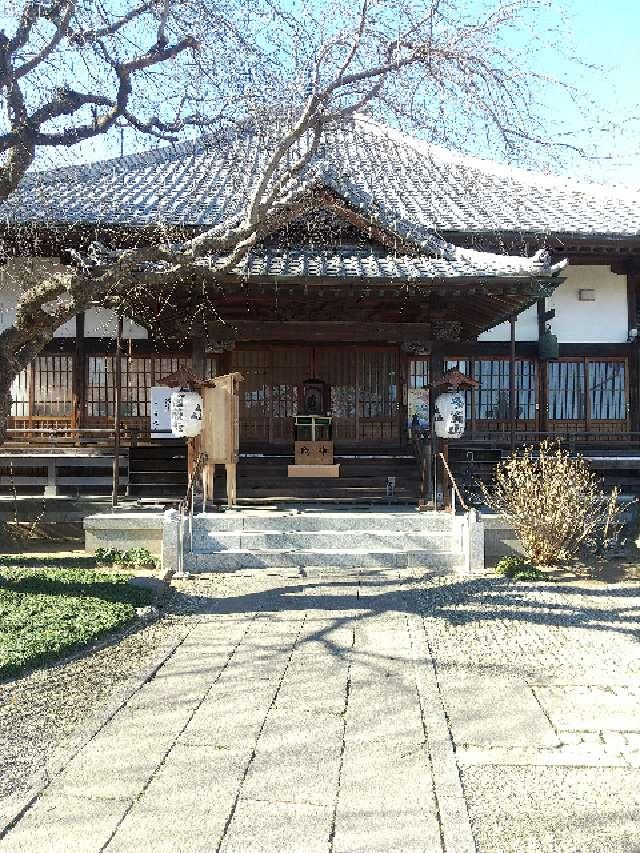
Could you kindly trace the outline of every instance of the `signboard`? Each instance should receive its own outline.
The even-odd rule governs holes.
[[[329,465],[333,464],[333,442],[321,441],[295,441],[295,464],[312,465],[318,464],[325,465]]]
[[[426,430],[429,428],[429,388],[408,388],[408,428]]]
[[[169,439],[173,438],[171,427],[171,398],[172,392],[176,389],[166,386],[152,386],[150,390],[151,412],[151,437],[160,439],[164,438]]]

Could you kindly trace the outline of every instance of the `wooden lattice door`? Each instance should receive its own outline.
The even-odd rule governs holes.
[[[292,442],[294,421],[300,398],[302,383],[312,376],[312,349],[304,347],[283,347],[266,349],[238,349],[232,353],[232,369],[241,373],[243,378],[240,390],[240,443],[275,444]]]

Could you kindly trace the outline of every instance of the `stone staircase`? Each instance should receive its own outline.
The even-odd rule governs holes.
[[[465,563],[464,540],[466,517],[455,517],[443,512],[418,512],[413,508],[389,510],[349,511],[291,510],[287,511],[233,510],[222,513],[194,515],[192,537],[185,531],[184,570],[191,572],[214,572],[247,569],[318,568],[417,569],[443,572],[463,568]]]

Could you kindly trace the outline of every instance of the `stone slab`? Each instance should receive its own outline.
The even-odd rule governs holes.
[[[45,793],[8,834],[0,842],[2,853],[100,853],[113,833],[129,806],[129,801],[118,799],[89,800],[52,791]]]
[[[330,847],[329,841],[332,821],[332,807],[274,801],[255,801],[242,799],[238,802],[234,815],[220,849],[221,853],[311,853],[329,853]]]
[[[540,686],[535,688],[536,694],[556,728],[577,731],[640,731],[640,686],[607,686],[569,685],[567,686]]]
[[[145,548],[158,557],[161,553],[163,525],[163,515],[159,513],[118,512],[114,513],[102,513],[86,516],[83,522],[85,537],[85,550],[93,554],[98,548],[116,548],[122,550],[127,550],[131,548]]]
[[[249,757],[244,751],[233,748],[221,749],[216,745],[178,743],[120,826],[108,848],[109,853],[126,853],[143,850],[147,853],[209,853],[214,850],[222,837],[236,797]],[[185,819],[177,819],[177,815],[183,815]]]
[[[485,677],[476,670],[458,667],[440,671],[440,677],[443,688],[444,700],[456,746],[472,745],[479,746],[489,746],[550,747],[559,745],[560,741],[536,699],[532,690],[522,678],[491,673],[491,677]]]
[[[191,572],[225,572],[252,569],[322,568],[334,567],[341,569],[405,569],[409,568],[439,571],[457,568],[461,561],[460,555],[437,551],[412,550],[384,551],[374,551],[363,548],[353,551],[341,549],[316,551],[310,550],[289,551],[285,550],[261,551],[223,551],[215,553],[202,554],[194,553],[185,555],[185,568]]]
[[[350,550],[359,549],[377,551],[392,550],[401,551],[405,549],[446,552],[451,550],[451,534],[447,531],[408,532],[368,530],[364,531],[265,531],[255,532],[203,531],[195,528],[193,539],[194,551],[203,553],[230,550],[318,550]]]
[[[621,750],[600,744],[576,744],[557,748],[539,749],[520,747],[497,747],[491,748],[469,747],[456,750],[457,761],[462,766],[483,765],[533,767],[556,766],[585,767],[622,767],[629,766]]]
[[[424,745],[392,737],[376,742],[349,742],[345,748],[336,817],[334,851],[440,851],[440,832],[427,753]]]

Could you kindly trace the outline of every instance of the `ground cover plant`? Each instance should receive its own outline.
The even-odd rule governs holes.
[[[0,677],[12,676],[32,666],[53,660],[122,627],[135,618],[137,609],[152,603],[152,593],[129,584],[129,576],[83,568],[69,568],[59,562],[58,567],[35,568],[31,569],[18,566],[0,566]]]
[[[132,548],[124,551],[116,548],[97,548],[95,554],[96,561],[99,565],[112,566],[120,565],[145,566],[155,566],[157,562],[156,558],[145,548]]]
[[[521,557],[515,556],[509,556],[501,559],[497,564],[495,569],[497,574],[513,580],[528,581],[537,581],[547,579],[545,573]]]

